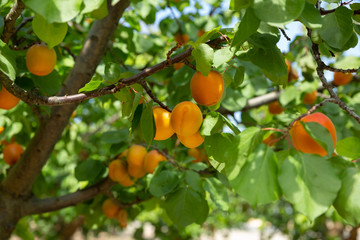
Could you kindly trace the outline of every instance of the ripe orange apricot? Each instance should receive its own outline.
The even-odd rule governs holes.
[[[179,33],[174,36],[175,41],[181,44],[181,45],[185,45],[190,39],[188,35],[186,34],[181,34]]]
[[[204,34],[205,34],[205,30],[203,29],[199,29],[197,32],[197,36],[200,37]]]
[[[131,180],[129,175],[128,174],[120,181],[118,181],[120,185],[124,186],[125,187],[129,187],[133,185],[134,183],[135,182]]]
[[[127,214],[126,210],[122,209],[120,209],[116,217],[118,222],[120,226],[120,227],[125,228],[126,228],[127,224]]]
[[[126,167],[122,161],[123,160],[115,160],[111,162],[108,167],[109,169],[109,177],[114,181],[120,182],[121,181],[128,176],[127,170]]]
[[[299,76],[298,76],[297,72],[293,67],[292,69],[291,62],[286,59],[285,62],[287,66],[288,76],[288,82],[289,82],[293,80],[297,80]]]
[[[143,166],[144,159],[147,153],[146,148],[140,145],[132,145],[128,150],[127,157],[127,161],[129,165],[138,166]]]
[[[189,148],[187,152],[189,156],[191,156],[195,158],[196,159],[192,161],[193,163],[198,162],[202,162],[202,161],[207,159],[206,152],[205,154],[204,149],[193,148]]]
[[[277,114],[281,114],[284,110],[284,109],[280,104],[278,101],[275,101],[273,102],[268,105],[268,109],[270,113],[274,115]]]
[[[209,72],[208,76],[203,76],[201,72],[197,71],[193,76],[190,84],[191,92],[192,96],[197,103],[201,105],[210,106],[217,104],[220,100],[222,96],[224,89],[224,81],[220,73],[213,70]]]
[[[145,172],[144,166],[139,166],[131,164],[128,164],[128,171],[129,175],[136,178],[140,178],[146,175],[146,170]]]
[[[334,72],[334,77],[333,84],[338,86],[343,85],[345,85],[352,81],[353,75],[350,73]]]
[[[14,142],[13,142],[6,145],[5,146],[3,150],[3,156],[4,160],[7,164],[12,165],[16,163],[20,158],[24,150],[21,145],[18,144]]]
[[[4,127],[2,126],[0,126],[0,134],[4,131]]]
[[[291,139],[295,148],[300,151],[306,153],[310,153],[317,154],[322,156],[326,156],[327,154],[326,150],[317,143],[306,131],[302,125],[299,121],[304,122],[317,122],[323,126],[329,131],[333,141],[334,149],[336,145],[336,131],[334,126],[331,120],[325,115],[321,113],[317,112],[304,117],[298,121],[295,122],[290,130]]]
[[[108,199],[104,201],[102,205],[102,209],[105,215],[109,218],[115,218],[117,215],[120,209],[118,205],[111,199]]]
[[[189,101],[185,101],[176,105],[171,114],[170,119],[171,126],[175,133],[182,136],[190,136],[195,134],[199,129],[202,123],[203,119],[203,117],[201,111],[197,105]]]
[[[275,145],[276,141],[274,141],[278,138],[274,135],[276,134],[272,134],[270,135],[262,141],[263,143],[271,147],[271,146]]]
[[[165,140],[171,137],[174,133],[173,129],[171,128],[170,119],[171,113],[164,109],[159,106],[155,106],[154,108],[153,106],[153,112],[156,128],[156,133],[154,139],[157,140]]]
[[[178,62],[180,63],[174,63],[173,66],[175,70],[177,70],[181,68],[186,64],[182,62]]]
[[[153,173],[156,168],[158,165],[160,161],[166,161],[166,157],[160,153],[156,150],[150,150],[152,151],[148,152],[145,158],[144,163],[144,167],[145,171],[149,173]]]
[[[305,104],[310,104],[308,105],[315,103],[317,96],[317,92],[315,89],[314,91],[310,93],[306,93],[302,101]]]
[[[28,69],[32,74],[40,76],[44,76],[50,74],[53,70],[56,64],[57,59],[56,58],[56,53],[53,48],[49,49],[46,45],[42,44],[36,44],[29,48],[27,52],[26,57],[26,65]]]
[[[0,91],[0,108],[2,109],[9,110],[13,108],[19,103],[20,99],[16,97],[9,92],[7,90],[3,85]]]
[[[182,136],[178,134],[177,136],[180,142],[185,146],[189,148],[195,148],[201,145],[204,141],[204,139],[202,137],[199,133],[200,132],[196,132],[196,133],[190,136]]]

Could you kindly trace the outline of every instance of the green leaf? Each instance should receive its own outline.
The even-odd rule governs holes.
[[[241,85],[243,83],[244,79],[245,71],[245,67],[241,66],[238,66],[234,78],[235,87],[237,87]]]
[[[90,17],[97,19],[101,19],[107,16],[108,14],[107,1],[103,1],[103,2],[98,8],[94,10],[90,13]]]
[[[263,0],[254,0],[253,6],[255,14],[260,20],[265,22],[273,26],[282,27],[286,24],[298,18],[302,12],[304,8],[305,4],[305,0],[279,0],[275,1]]]
[[[89,181],[95,179],[98,175],[104,171],[105,167],[103,163],[99,161],[93,160],[90,159],[82,162],[78,165],[76,166],[75,171],[75,176],[78,181]]]
[[[230,49],[229,45],[228,47],[223,48],[216,51],[215,50],[214,59],[214,64],[215,68],[216,68],[221,65],[229,61],[233,58],[234,54],[234,52]]]
[[[223,124],[222,118],[221,118],[219,113],[217,112],[209,112],[206,116],[199,131],[200,131],[200,134],[204,136],[210,136],[210,135],[220,131],[222,130]]]
[[[177,228],[183,228],[188,225],[194,223],[203,224],[207,217],[209,212],[209,208],[207,202],[203,196],[197,192],[190,188],[186,187],[180,189],[173,194],[172,194],[165,200],[164,207],[168,216]]]
[[[281,94],[279,99],[282,106],[286,106],[288,104],[292,101],[295,100],[299,92],[297,88],[293,86],[289,86],[291,87],[286,88]]]
[[[196,69],[201,72],[204,76],[208,76],[208,75],[210,71],[214,56],[214,50],[209,45],[202,43],[195,47],[192,52],[192,56],[193,56],[196,62]]]
[[[101,141],[109,144],[113,144],[127,141],[129,137],[129,132],[127,128],[123,128],[120,130],[114,131],[110,131],[102,133],[101,137]]]
[[[31,230],[30,231],[29,223],[29,219],[25,218],[23,218],[18,221],[14,230],[14,234],[21,238],[23,240],[34,240],[34,236]]]
[[[304,9],[299,19],[305,26],[312,29],[321,28],[322,26],[322,20],[320,12],[318,9],[316,9],[314,5],[310,3],[306,2],[305,5]]]
[[[228,211],[229,209],[229,200],[227,190],[223,183],[219,180],[216,178],[210,177],[212,178],[206,178],[205,181],[204,189],[208,192],[209,192],[211,200],[212,200],[217,207],[224,211]]]
[[[88,82],[85,86],[80,89],[79,88],[79,93],[84,92],[89,92],[97,89],[104,81],[102,80],[100,80],[96,78],[92,78],[90,82]]]
[[[16,64],[14,56],[14,54],[9,48],[7,44],[0,40],[0,70],[7,76],[12,80],[15,80],[16,74]]]
[[[81,9],[82,5],[82,0],[49,0],[45,1],[41,0],[24,0],[25,5],[32,10],[37,13],[41,15],[45,18],[47,22],[51,23],[56,22],[66,22],[71,20],[76,17],[79,13]]]
[[[204,189],[203,188],[203,182],[201,177],[197,172],[191,171],[185,171],[185,180],[188,185],[194,190],[200,193],[203,193]]]
[[[144,105],[143,110],[141,116],[140,123],[141,129],[145,139],[145,141],[147,144],[148,147],[152,142],[155,136],[155,125],[152,107],[153,103],[152,101],[146,104],[142,104]]]
[[[244,16],[241,21],[238,29],[232,41],[231,46],[232,47],[238,47],[242,45],[250,36],[256,32],[260,25],[260,21],[256,16],[252,8],[248,8]]]
[[[32,26],[35,34],[39,37],[39,39],[46,43],[50,49],[57,45],[61,43],[65,37],[68,29],[67,23],[48,23],[41,15],[37,14],[36,14],[32,22]]]
[[[171,192],[175,189],[178,184],[180,179],[179,178],[177,172],[168,170],[166,170],[162,171],[153,177],[150,183],[149,188],[150,193],[157,197],[160,197],[165,195]]]
[[[281,194],[279,185],[277,181],[278,171],[278,167],[276,155],[274,153],[271,148],[264,144],[259,144],[255,151],[248,156],[248,160],[242,168],[238,176],[230,181],[231,185],[238,194],[246,200],[253,206],[260,204],[266,204],[278,199]]]
[[[56,93],[60,90],[62,82],[62,78],[56,70],[53,70],[51,73],[45,76],[42,76],[32,75],[32,79],[35,85],[39,87],[42,92],[47,94],[48,95],[52,95]]]
[[[129,119],[131,121],[133,120],[134,114],[139,104],[142,94],[141,92],[137,92],[135,95],[134,99],[132,103],[131,113]]]
[[[280,51],[276,46],[272,46],[274,47],[263,49],[265,48],[254,48],[250,50],[247,54],[250,59],[255,65],[259,66],[267,77],[276,84],[281,84],[283,85],[287,83],[287,79],[288,75],[287,68],[283,56]]]
[[[356,159],[360,158],[360,138],[353,136],[341,140],[337,142],[336,147],[336,151],[339,155],[347,157],[351,159]]]
[[[227,118],[221,114],[220,115],[224,121],[227,126],[233,131],[235,135],[238,135],[241,131]]]
[[[254,1],[252,0],[231,0],[230,5],[230,9],[234,10],[235,11],[239,11],[244,8],[248,8],[251,4]]]
[[[202,43],[204,43],[210,39],[213,35],[219,32],[221,27],[219,26],[215,28],[207,32],[206,32],[200,37],[199,38],[194,44],[191,45],[195,48],[201,44]]]
[[[104,3],[102,2],[106,2],[106,0],[100,0],[96,1],[90,0],[83,0],[85,6],[83,10],[81,12],[82,14],[94,11],[95,10],[100,8],[100,6]]]
[[[342,185],[337,197],[334,203],[335,208],[339,214],[341,216],[349,223],[354,226],[358,225],[360,221],[360,194],[359,196],[360,188],[360,174],[359,169],[349,168],[344,171],[341,175]]]
[[[239,111],[244,107],[245,107],[247,101],[245,97],[243,96],[242,96],[241,92],[231,89],[233,88],[228,87],[227,89],[226,87],[226,94],[224,99],[222,100],[221,105],[226,109],[233,112],[238,111]]]
[[[350,39],[352,35],[353,31],[352,16],[352,11],[344,7],[338,7],[334,12],[326,15],[323,20],[323,24],[320,30],[320,35],[323,40],[331,47],[338,49],[342,49],[345,45]]]
[[[320,145],[327,151],[329,157],[333,153],[334,149],[333,141],[329,132],[325,127],[320,124],[316,122],[303,122],[299,121],[304,127],[304,128],[309,135]]]
[[[341,182],[330,162],[322,157],[312,154],[297,154],[294,156],[288,156],[281,166],[279,177],[278,177],[280,185],[285,196],[294,206],[296,210],[304,214],[312,221],[317,217],[326,212],[333,202],[334,201],[341,186]]]

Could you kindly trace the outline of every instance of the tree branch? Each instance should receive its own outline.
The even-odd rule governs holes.
[[[10,11],[4,18],[4,26],[3,31],[1,36],[1,40],[5,43],[8,44],[9,41],[11,37],[15,31],[14,27],[16,20],[20,15],[24,9],[25,7],[24,3],[20,0],[18,0],[13,6]]]
[[[319,77],[323,85],[328,91],[330,95],[334,100],[335,104],[336,103],[345,111],[359,123],[360,123],[360,116],[358,115],[343,102],[342,102],[336,94],[333,89],[333,86],[328,83],[327,80],[324,75],[324,70],[326,67],[326,65],[321,59],[318,45],[312,42],[312,49],[315,60],[317,62],[317,66],[316,70]],[[308,29],[308,35],[310,39],[311,33],[311,29]]]
[[[76,205],[80,203],[91,199],[98,195],[107,191],[116,183],[111,180],[112,179],[106,178],[91,187],[81,190],[75,192],[65,195],[58,197],[52,198],[38,199],[34,199],[24,204],[23,213],[25,215],[39,214],[59,210],[67,207]]]
[[[25,102],[37,105],[44,105],[51,106],[68,104],[75,103],[79,103],[89,99],[97,97],[115,93],[124,87],[131,85],[135,83],[139,83],[143,79],[161,70],[166,68],[175,63],[182,61],[191,55],[193,49],[189,47],[189,49],[182,53],[176,56],[166,60],[154,66],[145,69],[139,73],[135,75],[125,79],[120,80],[115,84],[110,85],[100,89],[89,92],[77,94],[75,91],[70,92],[74,95],[69,95],[64,90],[60,94],[65,96],[54,96],[50,97],[40,96],[32,92],[27,91],[19,87],[15,84],[4,74],[0,71],[0,82],[8,91],[16,96]],[[226,35],[218,38],[208,42],[209,46],[216,46],[227,39]],[[66,85],[68,89],[76,89],[78,92],[79,87],[75,88]],[[88,59],[81,59],[79,55],[80,61],[88,62]],[[86,65],[82,67],[86,69]]]
[[[78,104],[69,104],[62,106],[52,107],[50,115],[41,122],[34,136],[31,140],[20,160],[12,167],[7,176],[2,182],[1,187],[7,192],[15,196],[22,195],[26,196],[30,193],[33,183],[50,156],[56,143],[58,142],[73,112]],[[120,18],[123,12],[129,5],[129,0],[122,0],[109,9],[108,16],[94,23],[84,43],[83,48],[77,58],[75,64],[59,94],[64,95],[77,93],[80,88],[90,81],[106,49],[110,38],[116,29]],[[0,76],[0,81],[7,89],[10,85],[12,90],[15,88],[11,81],[1,73]],[[24,94],[28,94],[25,90]]]
[[[141,84],[146,92],[149,96],[151,98],[155,101],[154,102],[158,103],[161,107],[170,112],[171,112],[173,111],[164,104],[153,94],[146,81],[142,79]]]

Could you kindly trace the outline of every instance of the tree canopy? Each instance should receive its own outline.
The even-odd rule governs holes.
[[[322,1],[306,0],[234,0],[228,1],[206,0],[98,0],[22,0],[14,1],[2,0],[0,4],[0,142],[0,239],[9,239],[13,233],[24,239],[34,239],[35,235],[47,239],[68,239],[79,226],[84,234],[97,233],[115,226],[120,231],[131,221],[149,222],[155,226],[157,236],[165,239],[187,239],[201,234],[201,228],[208,229],[239,226],[252,218],[262,219],[276,229],[294,238],[332,238],[349,235],[354,240],[360,223],[360,79],[358,72],[360,61],[358,38],[360,31],[360,3],[331,0]],[[302,34],[289,38],[294,21],[302,28]],[[286,39],[290,51],[282,52],[278,46],[281,38]],[[134,234],[140,239],[142,226]]]

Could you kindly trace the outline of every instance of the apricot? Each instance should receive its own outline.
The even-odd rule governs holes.
[[[179,33],[174,36],[175,41],[181,44],[181,45],[185,45],[190,39],[188,35],[186,34],[181,34]]]
[[[200,134],[198,133],[200,132],[196,132],[195,134],[188,136],[182,136],[178,134],[177,136],[180,142],[185,146],[189,148],[195,148],[201,145],[204,141],[204,140]]]
[[[127,214],[126,210],[122,209],[120,209],[116,217],[117,220],[120,226],[120,227],[125,228],[126,228],[127,224]]]
[[[170,119],[171,113],[164,109],[159,106],[155,106],[154,108],[153,106],[153,112],[156,128],[156,133],[154,139],[157,140],[165,140],[171,137],[174,133],[173,129],[171,128]]]
[[[0,91],[0,108],[2,109],[9,110],[15,107],[19,103],[20,99],[16,97],[9,92],[7,90],[3,85]]]
[[[334,77],[333,84],[339,86],[348,84],[352,80],[353,76],[351,73],[334,72]]]
[[[56,53],[53,48],[49,49],[46,45],[42,44],[36,44],[29,48],[27,52],[26,57],[26,65],[29,71],[33,74],[39,76],[44,76],[50,74],[53,70],[56,64],[57,59],[56,58]]]
[[[119,184],[125,187],[129,187],[133,185],[134,183],[135,182],[131,180],[129,175],[127,174],[126,176],[119,181],[118,182]]]
[[[272,134],[270,135],[262,141],[263,143],[271,147],[271,146],[275,145],[276,141],[274,141],[278,138],[274,135],[276,134]]]
[[[139,166],[131,164],[128,164],[128,171],[129,175],[136,178],[140,178],[146,175],[146,172],[143,166]]]
[[[190,87],[192,96],[197,103],[201,105],[210,106],[217,104],[220,100],[222,96],[224,89],[224,81],[220,73],[213,70],[209,72],[208,76],[203,76],[201,72],[197,71],[193,76],[191,80]]]
[[[205,34],[205,30],[201,29],[200,28],[197,32],[197,36],[200,37],[204,34]]]
[[[133,145],[128,149],[127,158],[128,165],[136,166],[141,167],[143,166],[144,159],[147,153],[146,148],[140,145]]]
[[[7,164],[12,165],[16,163],[20,158],[24,150],[21,145],[18,144],[14,142],[13,142],[6,145],[5,146],[3,150],[3,156],[4,160]]]
[[[2,126],[0,126],[0,134],[4,131],[4,127]]]
[[[171,114],[170,119],[171,126],[175,133],[182,136],[190,136],[195,134],[199,129],[202,123],[203,119],[203,117],[200,108],[195,104],[189,101],[185,101],[176,105]]]
[[[299,76],[297,73],[297,72],[293,67],[292,69],[291,62],[286,59],[285,62],[287,66],[288,76],[288,82],[292,81],[293,80],[297,80]]]
[[[110,163],[108,169],[109,167],[109,177],[114,181],[120,182],[121,181],[128,175],[126,167],[122,161],[123,160],[115,160]]]
[[[116,217],[120,209],[118,205],[111,199],[108,199],[104,201],[102,205],[102,209],[104,213],[107,217],[111,219]]]
[[[307,153],[317,154],[321,156],[326,156],[327,154],[326,150],[313,139],[306,131],[300,122],[316,122],[320,124],[326,128],[330,133],[335,149],[336,143],[336,131],[334,126],[331,120],[327,116],[322,113],[317,112],[306,116],[299,120],[294,123],[290,130],[291,139],[295,148],[296,149],[302,152]]]
[[[160,153],[156,150],[150,150],[152,151],[148,152],[145,158],[144,163],[144,167],[145,171],[149,173],[153,173],[156,168],[158,165],[160,161],[166,161],[166,157]]]
[[[308,104],[310,105],[314,103],[315,103],[317,96],[317,92],[315,89],[314,91],[310,93],[306,93],[302,101],[304,104]]]
[[[182,62],[178,62],[180,63],[174,63],[173,66],[175,70],[177,70],[181,68],[186,64]]]
[[[270,113],[274,115],[279,114],[281,114],[284,110],[284,109],[280,104],[278,101],[275,101],[273,102],[268,105],[268,109]]]
[[[189,148],[191,149],[188,149],[187,154],[190,156],[194,157],[196,159],[191,162],[195,163],[198,162],[202,162],[203,160],[207,160],[207,157],[204,151],[204,149],[193,148]]]

